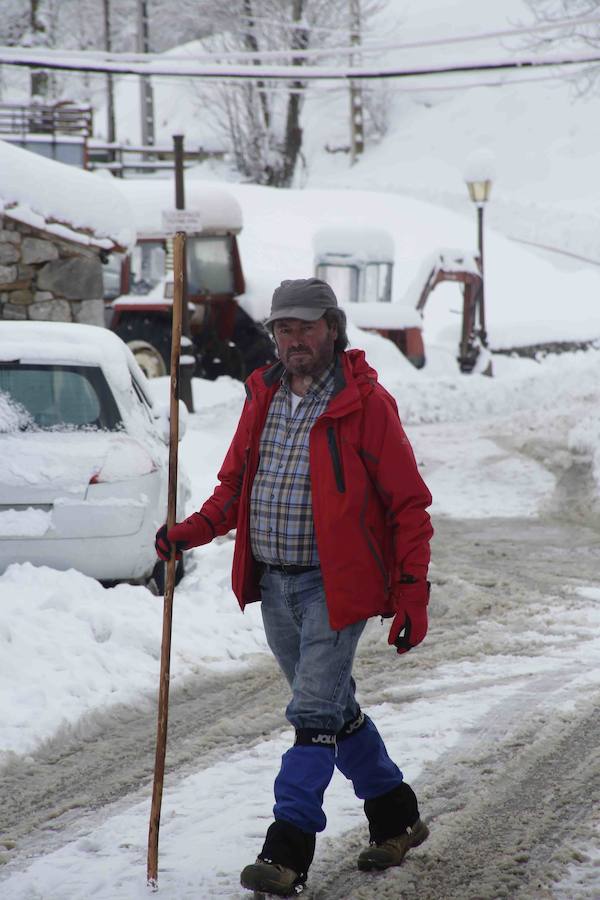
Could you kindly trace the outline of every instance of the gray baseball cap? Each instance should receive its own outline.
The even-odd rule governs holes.
[[[277,320],[287,318],[295,318],[310,321],[315,321],[322,317],[326,310],[338,307],[336,296],[330,285],[319,279],[312,277],[307,279],[284,280],[274,292],[272,300],[271,313],[264,324],[269,325]]]

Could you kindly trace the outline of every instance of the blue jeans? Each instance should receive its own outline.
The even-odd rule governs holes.
[[[261,580],[262,615],[268,644],[292,689],[292,698],[286,710],[286,718],[297,729],[321,729],[327,732],[337,733],[347,721],[354,719],[358,713],[352,669],[357,644],[366,624],[362,621],[335,632],[329,624],[325,595],[320,570],[316,569],[299,575],[289,576],[277,571],[265,572]]]
[[[366,624],[366,619],[334,632],[329,623],[325,594],[320,569],[296,575],[287,575],[278,571],[264,571],[261,580],[262,613],[267,641],[292,690],[292,698],[286,709],[286,717],[296,730],[296,744],[283,755],[281,769],[275,781],[275,818],[288,821],[307,832],[314,833],[325,828],[326,820],[322,807],[324,792],[332,777],[335,765],[353,783],[357,797],[371,799],[397,787],[403,780],[402,773],[389,757],[377,729],[367,716],[361,729],[337,743],[334,736],[361,713],[356,699],[352,668],[358,642]]]

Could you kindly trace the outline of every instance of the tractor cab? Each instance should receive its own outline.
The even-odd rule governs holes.
[[[317,277],[329,283],[341,303],[391,302],[394,249],[393,240],[385,230],[370,228],[331,227],[321,229],[314,236],[313,244],[315,255],[315,273]]]
[[[377,332],[394,342],[398,347],[417,368],[423,366],[425,361],[421,328],[422,320],[416,309],[401,302],[392,302],[392,292],[394,257],[394,241],[387,231],[378,228],[338,226],[320,229],[314,236],[313,242],[315,275],[330,284],[350,320],[358,327]]]
[[[237,238],[242,228],[242,212],[237,200],[225,190],[195,186],[191,192],[189,208],[201,225],[188,233],[186,243],[186,287],[191,333],[196,360],[195,375],[213,379],[223,374],[242,379],[257,366],[272,361],[275,357],[273,344],[264,329],[250,318],[237,301],[245,286]],[[149,376],[168,373],[170,358],[172,293],[172,242],[162,225],[160,210],[139,207],[138,242],[132,253],[124,259],[121,270],[121,295],[112,301],[110,327],[130,345],[140,364]]]

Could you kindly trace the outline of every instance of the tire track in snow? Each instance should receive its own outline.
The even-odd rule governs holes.
[[[87,812],[94,811],[135,792],[150,782],[153,773],[156,738],[156,701],[154,697],[145,699],[137,706],[119,706],[84,718],[77,726],[67,728],[29,757],[16,757],[0,771],[0,838],[18,842],[42,829],[47,835],[36,840],[47,848],[56,842],[50,838],[53,831],[60,844],[60,832]],[[260,663],[251,669],[234,675],[216,676],[212,673],[190,679],[170,693],[169,726],[166,768],[168,777],[191,766],[195,770],[211,765],[231,750],[254,745],[282,727],[286,692],[273,664]]]
[[[500,627],[484,631],[489,620],[507,627],[509,635],[527,626],[530,607],[565,593],[564,585],[593,584],[600,569],[600,547],[595,533],[585,526],[564,525],[558,520],[438,520],[434,549],[432,619],[430,635],[423,649],[403,657],[401,662],[384,643],[386,629],[373,622],[362,643],[355,670],[361,699],[365,708],[385,701],[400,707],[415,694],[410,682],[434,677],[437,667],[451,662],[478,661],[483,654],[543,655],[546,644],[535,647],[531,639],[506,647],[507,631]],[[156,726],[155,698],[146,699],[135,708],[122,707],[88,717],[75,728],[67,729],[29,758],[16,758],[0,772],[0,837],[17,841],[16,855],[25,852],[46,853],[67,842],[83,824],[108,814],[112,805],[138,801],[141,789],[148,796],[154,761]],[[218,676],[210,672],[188,680],[171,694],[167,769],[167,781],[207,767],[232,752],[255,745],[288,727],[282,716],[289,694],[273,663],[264,661],[241,673]],[[322,884],[318,898],[379,897],[348,868],[348,861],[364,842],[365,830],[336,841],[331,879],[320,863],[313,881]],[[444,819],[443,810],[435,805],[437,796],[461,798],[440,775],[442,763],[420,784],[424,812]],[[501,735],[482,734],[483,748],[492,754],[490,766],[510,761],[515,749]],[[418,853],[443,853],[442,833],[435,833],[425,847],[409,856],[404,872],[412,873]],[[347,877],[355,894],[337,890]],[[536,698],[522,692],[524,710]],[[457,808],[455,820],[464,815],[467,834],[471,819]],[[438,878],[445,864],[442,859],[430,879]],[[454,764],[453,773],[469,771],[469,766]],[[377,881],[376,892],[388,881],[386,875]],[[535,740],[536,729],[532,727],[529,739]],[[514,771],[515,784],[519,785],[519,771]],[[487,820],[492,834],[494,819]],[[436,900],[447,895],[431,893]]]
[[[565,859],[558,860],[561,847],[574,837],[577,848],[577,825],[592,818],[594,798],[600,790],[600,715],[593,703],[562,719],[558,729],[552,711],[536,709],[536,697],[541,706],[548,691],[565,682],[564,670],[536,679],[517,696],[506,701],[504,710],[495,707],[471,744],[468,740],[433,764],[414,782],[424,816],[432,828],[430,838],[422,847],[410,852],[402,866],[382,874],[366,875],[357,871],[355,859],[365,843],[365,828],[353,830],[341,840],[328,842],[317,858],[310,877],[315,889],[308,892],[307,900],[396,900],[415,896],[423,900],[539,900],[553,897],[549,887]]]

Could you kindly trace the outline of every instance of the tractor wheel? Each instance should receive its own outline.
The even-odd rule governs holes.
[[[125,313],[121,317],[115,331],[118,336],[130,346],[140,366],[148,377],[155,377],[168,374],[170,366],[171,342],[171,328],[170,321],[160,316],[154,315]]]
[[[167,368],[163,358],[159,351],[153,345],[146,341],[138,340],[134,340],[127,343],[135,357],[138,364],[148,379],[163,376],[167,375]]]

